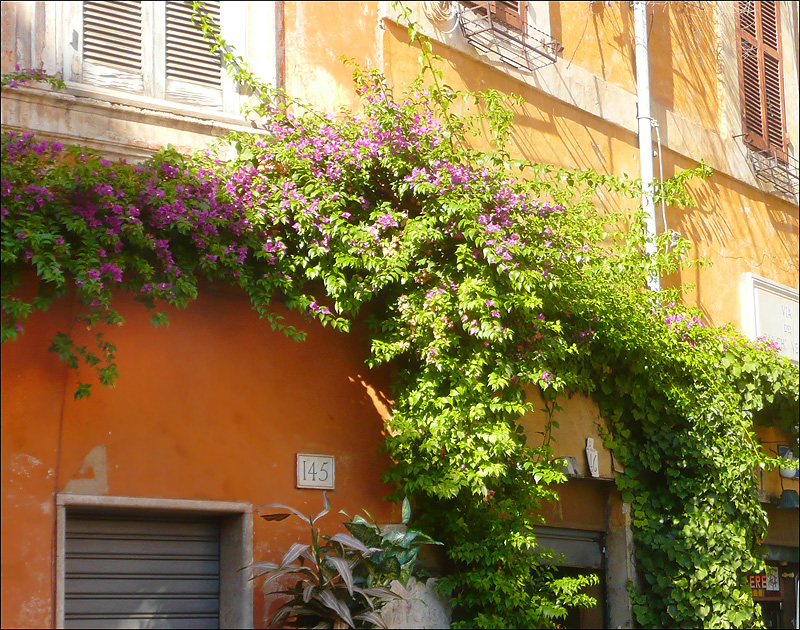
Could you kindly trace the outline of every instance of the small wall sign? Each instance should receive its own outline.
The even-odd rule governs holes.
[[[800,298],[797,289],[776,283],[756,275],[750,273],[745,274],[743,312],[743,324],[752,339],[766,337],[780,347],[780,354],[796,364],[800,361],[800,337],[797,333],[800,329]]]
[[[330,455],[310,454],[304,454],[298,453],[296,460],[297,464],[296,475],[296,487],[301,488],[309,488],[331,490],[335,488],[335,461],[334,457]]]
[[[780,585],[779,571],[778,567],[768,566],[766,573],[754,574],[749,574],[748,579],[754,598],[760,598],[780,596],[781,592]]]

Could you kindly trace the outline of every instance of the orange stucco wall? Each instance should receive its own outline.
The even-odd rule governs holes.
[[[48,350],[50,336],[70,325],[70,303],[64,302],[45,315],[33,315],[21,340],[2,347],[2,515],[3,627],[46,627],[52,624],[54,512],[54,493],[63,491],[71,480],[107,480],[106,495],[250,502],[255,506],[276,501],[316,513],[321,507],[321,491],[295,489],[295,452],[329,453],[336,457],[336,489],[328,494],[336,511],[344,509],[353,515],[365,506],[380,522],[398,521],[394,507],[380,500],[389,490],[378,481],[389,462],[378,450],[382,441],[386,383],[385,375],[365,372],[366,343],[357,333],[344,336],[290,314],[288,320],[308,330],[308,340],[298,344],[273,331],[250,310],[248,301],[240,295],[224,293],[201,298],[185,311],[171,313],[171,327],[153,329],[147,310],[121,297],[127,324],[108,333],[118,347],[119,381],[111,390],[94,385],[92,397],[76,402],[72,396],[76,380]],[[256,518],[254,534],[254,560],[277,560],[292,542],[304,540],[308,533],[292,520],[271,524]],[[87,455],[98,446],[105,448],[106,470],[83,467]],[[263,597],[256,591],[256,625],[263,624]],[[338,528],[339,516],[325,518],[328,528]]]

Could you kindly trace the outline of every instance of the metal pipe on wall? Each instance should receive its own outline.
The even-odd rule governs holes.
[[[647,238],[645,251],[648,256],[655,255],[656,222],[653,189],[654,172],[653,163],[651,101],[649,71],[649,61],[647,15],[647,2],[643,0],[633,0],[635,48],[635,57],[638,109],[637,114],[642,192],[642,204],[645,215]],[[660,280],[656,275],[648,279],[648,284],[653,291],[660,291]]]

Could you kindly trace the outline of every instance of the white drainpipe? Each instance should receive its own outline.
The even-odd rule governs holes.
[[[647,11],[647,2],[643,0],[633,0],[635,47],[635,56],[638,110],[637,114],[642,188],[642,205],[644,210],[647,234],[646,252],[650,257],[655,253],[656,223],[653,190],[654,169],[653,163],[652,126],[650,93],[648,40]],[[649,279],[648,284],[653,291],[660,291],[660,279],[656,276]]]

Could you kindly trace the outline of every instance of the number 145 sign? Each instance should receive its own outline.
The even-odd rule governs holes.
[[[309,454],[303,454],[297,453],[297,461],[296,484],[298,488],[311,488],[331,490],[335,488],[335,462],[334,457],[329,455]]]

